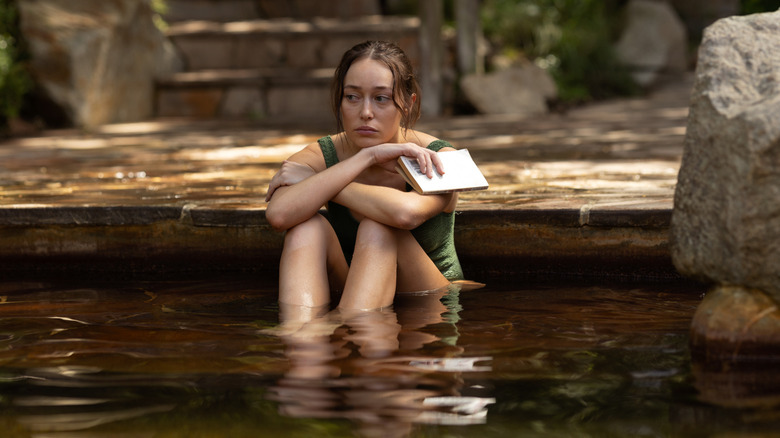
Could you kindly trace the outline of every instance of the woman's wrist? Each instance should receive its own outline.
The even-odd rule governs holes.
[[[371,150],[371,148],[362,148],[353,156],[361,163],[365,165],[364,167],[367,168],[377,164],[377,161],[375,156]]]

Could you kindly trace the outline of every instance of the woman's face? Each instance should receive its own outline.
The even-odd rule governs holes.
[[[341,112],[345,132],[351,143],[361,148],[373,146],[384,143],[398,142],[400,129],[401,113],[396,107],[393,100],[393,92],[394,80],[391,70],[381,62],[366,58],[354,62],[346,73],[344,81],[344,93],[342,97]]]

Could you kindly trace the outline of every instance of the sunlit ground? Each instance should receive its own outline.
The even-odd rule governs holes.
[[[332,130],[323,126],[273,127],[256,122],[159,120],[147,122],[106,126],[91,134],[75,131],[46,132],[43,136],[7,140],[0,145],[0,205],[179,205],[190,204],[263,206],[266,185],[283,159]],[[461,208],[549,204],[575,197],[580,201],[599,203],[633,201],[665,203],[670,206],[682,153],[691,81],[669,84],[644,98],[609,101],[525,121],[511,116],[478,116],[423,120],[417,128],[452,142],[457,148],[468,148],[491,184],[490,190],[461,194]]]

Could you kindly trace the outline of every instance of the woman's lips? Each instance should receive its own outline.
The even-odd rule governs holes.
[[[355,130],[358,134],[365,135],[370,135],[374,134],[378,132],[377,130],[371,127],[367,126],[362,126],[355,129]]]

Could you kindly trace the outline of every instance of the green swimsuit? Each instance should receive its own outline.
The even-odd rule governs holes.
[[[463,279],[462,269],[456,253],[454,242],[454,212],[447,213],[442,212],[411,231],[418,242],[446,278],[450,280],[459,280]],[[336,233],[347,261],[351,263],[359,222],[355,220],[348,208],[331,201],[328,205],[328,218]],[[328,168],[339,162],[335,147],[330,135],[317,140],[321,149]],[[428,149],[437,151],[445,147],[452,147],[447,141],[437,140],[428,145]],[[407,191],[411,189],[407,184]]]

